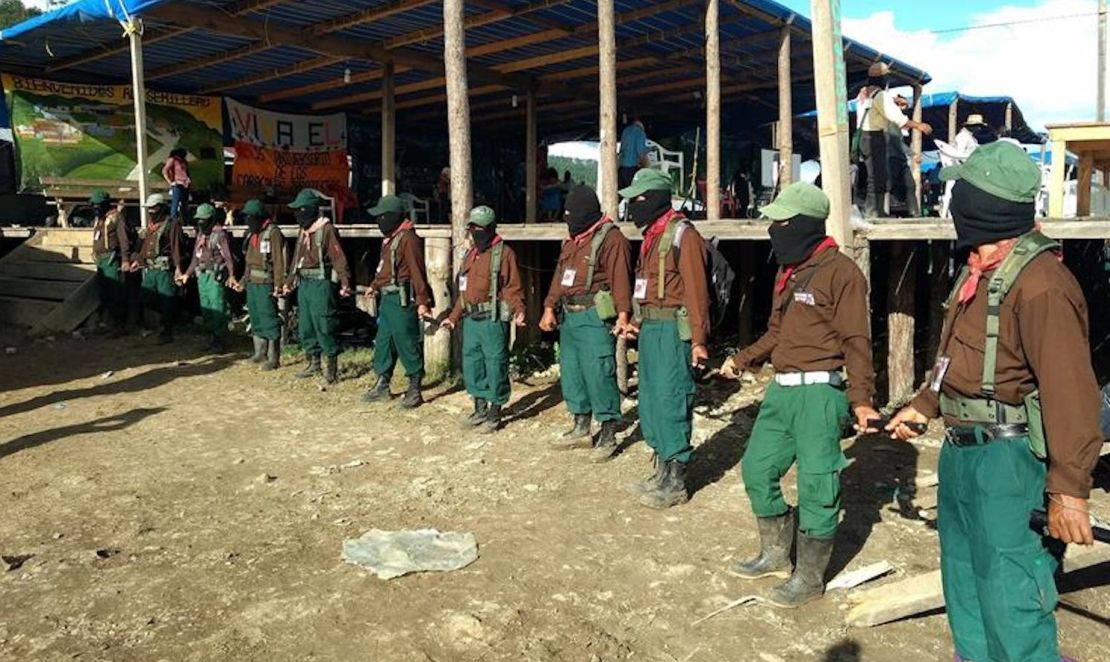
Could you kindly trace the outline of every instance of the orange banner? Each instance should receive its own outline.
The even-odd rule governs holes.
[[[258,147],[246,142],[238,141],[235,145],[236,154],[232,174],[234,185],[238,188],[261,191],[271,188],[277,193],[295,193],[303,188],[312,188],[322,191],[341,191],[347,189],[349,180],[349,168],[346,152],[340,151],[301,152],[276,150]]]

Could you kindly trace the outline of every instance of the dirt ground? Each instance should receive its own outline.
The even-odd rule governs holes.
[[[776,580],[747,583],[723,571],[731,559],[754,550],[754,526],[737,467],[763,389],[710,385],[701,392],[690,503],[663,513],[641,508],[622,486],[649,473],[649,452],[632,427],[621,455],[610,464],[590,465],[582,452],[550,451],[546,441],[567,424],[556,385],[550,378],[515,384],[511,419],[503,432],[486,437],[460,432],[455,421],[470,406],[462,391],[440,384],[426,407],[410,412],[358,402],[369,378],[348,367],[343,383],[324,392],[316,383],[292,383],[296,363],[266,374],[230,355],[213,357],[198,352],[199,338],[184,336],[175,348],[155,348],[137,339],[27,341],[8,333],[0,360],[0,552],[12,569],[0,568],[0,658],[14,660],[645,660],[868,661],[951,660],[945,616],[938,613],[869,629],[846,627],[844,591],[790,613],[757,605],[738,607],[694,626],[692,622],[740,596],[766,591]],[[936,470],[936,431],[914,446],[874,437],[846,441],[845,516],[833,570],[890,560],[897,571],[881,583],[938,568],[933,492],[908,493],[914,478]],[[426,528],[475,533],[480,559],[459,571],[382,580],[339,559],[342,542],[368,529]],[[1105,564],[1075,581],[1058,612],[1064,650],[1084,661],[1110,660],[1110,597]],[[1110,500],[1100,491],[1096,511],[1110,517]]]

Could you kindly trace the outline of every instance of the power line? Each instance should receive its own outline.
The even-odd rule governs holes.
[[[928,30],[931,34],[943,34],[983,29],[1003,27],[1026,24],[1066,20],[1097,16],[1098,11],[1082,13],[1045,17],[1041,17],[1019,20],[961,27],[944,29]]]

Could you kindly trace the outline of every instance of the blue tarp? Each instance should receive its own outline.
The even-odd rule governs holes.
[[[87,23],[106,20],[126,20],[129,16],[137,14],[169,0],[78,0],[0,31],[0,40],[14,40],[21,36],[48,26],[52,28],[71,29],[69,22]]]

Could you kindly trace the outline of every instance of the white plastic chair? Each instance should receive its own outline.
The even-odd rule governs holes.
[[[667,150],[652,140],[648,140],[647,144],[650,150],[649,154],[649,158],[660,170],[666,174],[671,175],[673,181],[677,182],[679,191],[685,192],[686,188],[684,184],[684,154],[680,151],[675,151]],[[670,174],[672,170],[677,170],[677,177]]]
[[[956,150],[954,146],[942,140],[935,139],[935,143],[939,152],[940,160],[940,166],[943,167],[960,164],[967,160],[968,155]],[[951,219],[950,208],[951,197],[954,182],[950,181],[945,183],[944,193],[941,198],[939,214],[941,218],[947,219]]]
[[[411,216],[413,221],[419,223],[430,223],[430,204],[428,200],[417,197],[410,193],[403,193],[398,196],[406,202],[411,210]]]

